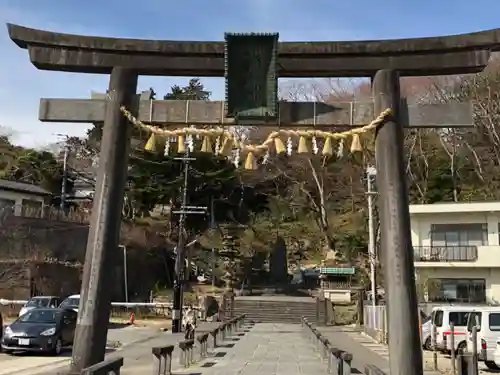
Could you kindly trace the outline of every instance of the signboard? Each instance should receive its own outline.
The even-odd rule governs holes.
[[[241,34],[225,33],[225,49],[226,117],[233,118],[237,121],[264,121],[278,118],[277,77],[276,65],[278,54],[278,40],[279,34]]]

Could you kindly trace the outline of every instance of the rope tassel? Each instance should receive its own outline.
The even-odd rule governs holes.
[[[323,145],[322,155],[327,156],[332,156],[333,154],[333,147],[331,137],[327,137],[325,140],[324,147]]]
[[[353,134],[351,146],[350,151],[352,153],[360,152],[362,151],[362,147],[359,134]]]
[[[274,140],[275,150],[278,155],[282,154],[286,152],[286,149],[284,144],[282,140],[278,137],[277,136]]]
[[[256,160],[254,153],[255,152],[249,151],[246,158],[244,168],[247,170],[253,170],[257,169]]]
[[[299,154],[308,153],[307,141],[305,137],[304,136],[300,136],[299,140],[298,149],[297,151]]]
[[[225,137],[220,150],[219,153],[221,155],[228,157],[232,156],[233,140],[231,137]]]
[[[144,148],[146,151],[153,152],[153,153],[157,151],[156,147],[157,143],[155,133],[152,133],[149,138]]]
[[[186,152],[185,139],[185,135],[181,134],[179,135],[178,136],[177,142],[178,144],[178,148],[177,152],[180,153],[184,153]]]
[[[203,139],[201,150],[201,152],[211,153],[213,152],[212,147],[211,140],[209,136],[205,136]]]

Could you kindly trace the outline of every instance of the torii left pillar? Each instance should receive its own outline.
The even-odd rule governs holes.
[[[112,275],[110,271],[115,264],[118,251],[124,190],[127,176],[131,131],[129,121],[121,114],[120,107],[134,108],[138,77],[136,71],[115,66],[111,73],[101,147],[96,185],[96,191],[93,203],[92,216],[88,238],[81,290],[81,295],[70,373],[79,374],[85,368],[104,360],[111,303],[110,285],[112,281]]]

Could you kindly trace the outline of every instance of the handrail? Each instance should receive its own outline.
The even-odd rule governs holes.
[[[353,358],[352,354],[331,346],[331,344],[328,338],[324,337],[318,329],[304,317],[301,318],[301,323],[307,336],[314,346],[320,353],[322,361],[327,361],[328,370],[328,374],[341,375],[351,374],[352,367],[351,364]]]
[[[124,363],[123,357],[120,357],[112,359],[105,359],[105,360],[88,367],[82,370],[81,375],[120,375],[120,370]]]
[[[201,361],[209,355],[208,351],[209,337],[212,336],[212,347],[213,349],[217,348],[219,341],[223,341],[235,332],[237,332],[242,325],[246,316],[247,315],[243,314],[224,322],[222,322],[215,328],[211,331],[199,334],[195,339],[191,339],[180,341],[178,345],[181,350],[181,355],[179,359],[179,364],[186,368],[193,364],[197,361]],[[194,352],[195,347],[199,348],[198,356],[195,359]]]
[[[366,365],[365,368],[365,375],[386,375],[386,373],[376,366],[374,365]]]

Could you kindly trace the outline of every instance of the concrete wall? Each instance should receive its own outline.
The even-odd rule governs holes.
[[[9,257],[22,258],[31,258],[36,252],[42,256],[53,257],[63,261],[79,261],[83,263],[84,261],[88,232],[88,225],[84,224],[60,221],[55,221],[38,218],[33,218],[14,216],[9,216],[3,220],[0,232],[2,239],[0,243],[0,258],[4,259]]]

